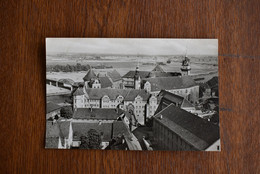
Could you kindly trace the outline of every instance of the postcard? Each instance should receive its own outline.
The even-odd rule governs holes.
[[[218,64],[218,39],[180,39],[100,38],[46,38],[46,125],[45,148],[58,149],[89,149],[112,150],[151,150],[186,151],[220,151],[219,113]]]

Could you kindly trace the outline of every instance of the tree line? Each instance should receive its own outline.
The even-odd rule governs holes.
[[[80,65],[82,64],[78,63],[75,65],[68,65],[70,64],[64,65],[46,65],[46,71],[49,72],[68,72],[83,71],[87,71],[92,67],[89,64],[85,65]]]

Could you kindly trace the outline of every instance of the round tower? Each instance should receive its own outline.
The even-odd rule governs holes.
[[[191,68],[190,67],[190,60],[186,55],[183,61],[182,60],[182,65],[181,70],[182,76],[189,75],[190,75]]]

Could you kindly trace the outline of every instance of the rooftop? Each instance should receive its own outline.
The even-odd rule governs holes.
[[[115,99],[119,96],[125,97],[124,98],[124,100],[129,101],[133,101],[138,95],[142,97],[144,101],[148,100],[149,96],[150,96],[145,90],[127,89],[117,89],[103,88],[99,89],[97,88],[95,89],[90,88],[86,89],[86,91],[87,94],[90,99],[99,100],[104,96],[107,95],[109,98],[114,100]]]
[[[106,120],[116,120],[120,115],[124,113],[124,111],[120,109],[114,109],[96,108],[79,108],[74,112],[73,117],[73,119],[89,119]]]
[[[148,78],[143,80],[145,84],[146,81],[150,82],[151,86],[151,90],[154,91],[166,90],[175,89],[180,89],[192,87],[197,85],[193,79],[192,77],[188,76],[174,76],[170,77],[164,77]]]
[[[107,74],[112,80],[114,82],[121,80],[122,78],[118,71],[114,70],[110,72],[107,72]]]
[[[54,111],[58,110],[62,107],[52,102],[47,102],[46,105],[46,112],[47,114]]]
[[[211,145],[220,138],[219,131],[219,127],[208,121],[196,116],[196,115],[190,113],[171,104],[167,107],[158,113],[157,113],[154,120],[159,122],[181,137],[182,139],[199,150],[204,150]]]
[[[96,75],[92,69],[93,68],[89,69],[83,79],[85,81],[90,81],[91,79],[96,77]]]

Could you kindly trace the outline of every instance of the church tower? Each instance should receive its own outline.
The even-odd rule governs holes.
[[[190,67],[190,60],[186,55],[183,61],[182,60],[182,65],[181,70],[182,76],[189,75],[190,75],[191,68]]]
[[[137,65],[134,77],[134,89],[141,89],[141,80],[139,72],[139,65]]]

